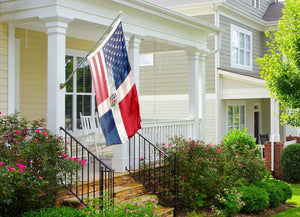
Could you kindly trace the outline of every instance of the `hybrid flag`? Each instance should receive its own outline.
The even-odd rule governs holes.
[[[130,138],[141,128],[140,119],[140,115],[138,97],[133,75],[129,62],[126,48],[125,39],[123,33],[122,24],[120,20],[118,20],[109,34],[97,49],[90,55],[88,57],[90,68],[95,89],[98,112],[100,120],[101,127],[106,140],[106,145],[119,144],[125,143]]]

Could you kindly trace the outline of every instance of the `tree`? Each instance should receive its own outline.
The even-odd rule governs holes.
[[[262,58],[258,58],[257,61],[260,67],[262,76],[266,83],[267,87],[270,91],[272,97],[276,98],[280,104],[280,108],[282,112],[281,117],[281,121],[295,127],[300,126],[300,0],[286,0],[284,4],[286,9],[283,9],[283,17],[279,20],[278,29],[271,28],[265,35],[270,39],[266,44],[268,48],[268,53]]]

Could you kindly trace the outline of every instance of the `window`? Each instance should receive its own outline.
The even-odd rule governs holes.
[[[261,8],[260,7],[260,0],[250,0],[250,2],[251,6],[252,6],[257,9]]]
[[[95,115],[96,107],[94,88],[93,89],[92,79],[87,59],[80,67],[74,75],[69,81],[66,86],[65,103],[65,123],[66,129],[71,130],[75,132],[79,129],[81,129],[80,116],[80,111],[84,115]],[[78,64],[82,61],[84,55],[66,55],[65,60],[65,64],[66,80],[76,68]]]
[[[139,65],[142,66],[153,66],[154,62],[153,64],[153,53],[147,53],[145,54],[140,54],[140,61]]]
[[[231,67],[243,69],[248,70],[252,70],[252,33],[249,31],[243,29],[232,24],[231,27]]]
[[[234,128],[241,130],[244,126],[245,128],[245,106],[243,105],[228,105],[228,131],[229,131]]]

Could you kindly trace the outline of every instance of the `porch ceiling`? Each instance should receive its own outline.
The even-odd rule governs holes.
[[[103,0],[99,1],[91,0],[84,1],[74,0],[39,0],[38,2],[34,0],[15,0],[17,1],[2,2],[0,10],[2,22],[6,22],[13,23],[16,27],[28,29],[37,31],[46,32],[45,21],[44,19],[57,17],[66,18],[70,20],[66,36],[95,41],[112,21],[119,11],[123,11],[122,18],[125,34],[129,35],[138,35],[146,41],[157,41],[161,43],[168,41],[168,50],[172,50],[180,48],[195,48],[206,51],[206,37],[210,34],[217,34],[219,29],[207,23],[197,20],[158,6],[145,1],[138,0],[134,1],[130,0]]]
[[[269,90],[266,89],[264,80],[261,79],[248,76],[230,72],[222,70],[219,69],[220,81],[220,95],[221,99],[243,99],[266,98],[270,98],[270,94]]]

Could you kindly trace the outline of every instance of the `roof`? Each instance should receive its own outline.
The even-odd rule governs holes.
[[[276,2],[278,3],[274,3],[270,4],[267,10],[263,16],[262,19],[265,21],[277,21],[283,16],[282,9],[284,8],[284,4],[280,2]]]
[[[222,68],[218,68],[218,69],[231,73],[241,75],[250,77],[260,79],[262,79],[260,74],[251,72],[245,72],[233,70],[230,70]]]

